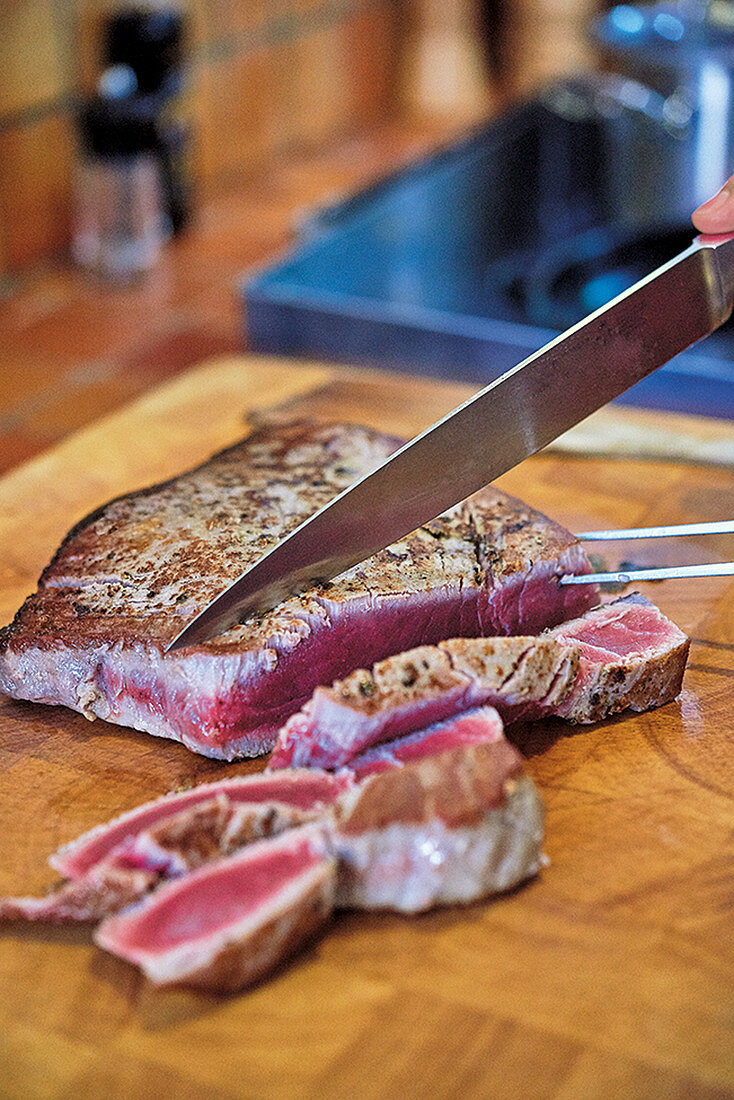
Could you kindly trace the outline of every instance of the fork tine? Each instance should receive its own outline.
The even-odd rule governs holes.
[[[559,582],[562,586],[594,583],[608,583],[625,584],[645,580],[658,581],[672,579],[718,576],[734,576],[734,562],[695,565],[668,567],[657,567],[621,570],[608,572],[561,576]]]

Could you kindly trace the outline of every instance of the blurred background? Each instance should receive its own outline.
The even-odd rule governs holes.
[[[722,185],[731,168],[734,4],[694,2],[637,6],[594,0],[194,0],[180,3],[119,4],[109,0],[2,0],[0,17],[0,465],[5,469],[42,449],[74,428],[207,356],[248,348],[385,365],[484,381],[681,248],[691,236],[690,211]],[[724,336],[709,354],[694,356],[657,392],[641,393],[640,403],[734,416],[731,336]],[[354,328],[365,298],[375,306],[375,326]],[[466,318],[482,323],[467,336]]]
[[[81,100],[96,93],[101,73],[116,60],[112,38],[115,16],[150,12],[149,28],[140,27],[137,55],[131,33],[128,62],[147,50],[153,67],[158,44],[158,66],[178,66],[182,75],[177,112],[190,124],[191,136],[187,167],[199,201],[239,183],[272,160],[299,149],[316,148],[408,113],[430,116],[450,128],[488,116],[507,95],[522,95],[553,75],[595,65],[595,52],[587,41],[587,22],[599,5],[592,0],[375,0],[198,0],[178,4],[123,4],[108,0],[6,0],[0,7],[0,61],[1,267],[6,291],[31,266],[64,256],[71,244],[74,172],[79,156],[78,112]]]

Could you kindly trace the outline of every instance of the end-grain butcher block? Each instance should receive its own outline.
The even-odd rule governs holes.
[[[582,613],[596,600],[594,586],[558,586],[558,575],[590,570],[579,543],[567,531],[517,500],[489,488],[333,581],[283,603],[262,618],[253,618],[210,641],[164,656],[165,646],[208,602],[283,536],[358,477],[372,469],[394,449],[397,441],[364,427],[299,423],[263,429],[192,471],[163,484],[119,498],[84,519],[69,533],[13,622],[0,633],[0,689],[17,698],[71,707],[87,715],[179,740],[195,751],[225,759],[263,753],[272,747],[277,731],[319,685],[394,653],[449,637],[516,633],[533,634]]]

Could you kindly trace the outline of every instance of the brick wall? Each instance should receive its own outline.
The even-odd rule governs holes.
[[[324,143],[390,115],[395,106],[394,83],[403,7],[401,0],[188,0],[180,5],[189,23],[190,80],[182,104],[194,127],[192,169],[200,192],[222,189],[289,149]],[[5,279],[66,252],[69,238],[74,164],[77,156],[74,112],[80,96],[94,87],[99,70],[98,54],[99,30],[106,12],[116,7],[112,0],[1,0],[0,5],[0,277]]]

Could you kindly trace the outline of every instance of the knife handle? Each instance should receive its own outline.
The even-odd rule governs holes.
[[[731,314],[734,307],[734,233],[727,234],[702,234],[695,238],[692,246],[707,254],[713,284],[718,290],[718,313],[719,323],[726,321]]]

